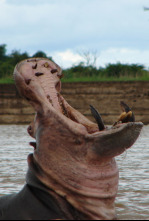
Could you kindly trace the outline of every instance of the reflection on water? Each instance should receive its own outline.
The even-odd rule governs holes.
[[[149,220],[149,135],[149,126],[145,127],[139,139],[132,149],[128,151],[121,156],[116,159],[118,163],[120,171],[120,178],[119,191],[118,196],[116,202],[116,206],[119,219],[128,220]],[[10,193],[18,192],[23,186],[25,182],[25,176],[27,169],[27,155],[33,151],[32,147],[30,147],[28,143],[33,140],[28,135],[26,131],[26,126],[0,126],[0,196]]]

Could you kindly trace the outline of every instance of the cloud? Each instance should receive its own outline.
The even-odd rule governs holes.
[[[109,48],[109,49],[101,51],[97,60],[97,66],[100,67],[105,67],[107,64],[112,63],[116,63],[120,62],[126,64],[144,64],[146,68],[149,68],[148,57],[149,59],[149,50],[145,50],[143,51],[139,50],[135,50],[127,48]],[[76,65],[85,60],[76,52],[72,52],[74,51],[70,50],[71,49],[61,52],[55,52],[53,55],[53,57],[56,63],[58,63],[61,67],[66,68],[70,67],[73,65],[71,64]]]
[[[82,57],[79,54],[75,53],[69,49],[63,52],[55,52],[53,55],[53,57],[56,63],[57,63],[61,66],[65,68],[68,67],[73,66],[71,65],[75,65],[82,61]]]
[[[148,41],[149,37],[148,27],[149,23],[149,13],[144,13],[143,6],[148,6],[148,0],[111,0],[41,0],[0,0],[0,6],[1,10],[0,17],[0,43],[6,43],[8,46],[9,52],[15,49],[21,49],[21,51],[27,51],[31,54],[33,54],[38,50],[43,50],[51,56],[57,56],[62,62],[66,63],[66,57],[68,57],[67,66],[70,62],[75,63],[74,59],[78,59],[76,51],[85,49],[90,50],[97,50],[100,54],[101,63],[108,63],[108,61],[127,60],[128,56],[132,60],[143,61],[142,56],[146,56],[147,52],[149,49]],[[126,50],[124,54],[123,49]],[[147,63],[145,58],[145,63]]]
[[[149,50],[140,50],[136,49],[122,48],[108,48],[110,49],[101,52],[99,60],[100,60],[98,64],[105,65],[109,63],[116,63],[118,62],[132,64],[143,64],[148,68],[149,68],[149,64],[148,60],[149,54]]]

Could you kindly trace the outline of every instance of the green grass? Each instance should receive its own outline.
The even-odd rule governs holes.
[[[67,83],[84,82],[119,82],[136,81],[149,81],[149,75],[144,75],[142,76],[134,77],[122,76],[118,78],[114,77],[101,77],[97,76],[89,77],[77,77],[79,78],[75,77],[67,78],[64,77],[62,80],[62,82],[66,83],[69,82]],[[14,84],[14,82],[13,78],[9,77],[5,77],[7,78],[1,78],[0,80],[0,84]]]
[[[14,84],[14,82],[13,78],[9,77],[5,77],[7,78],[0,78],[0,84]]]
[[[67,78],[62,79],[62,82],[66,82],[70,83],[77,82],[114,82],[112,81],[119,82],[135,81],[149,81],[149,76],[135,77],[121,77],[117,78],[113,77],[102,77],[100,78],[95,76],[93,77],[87,77],[71,78],[67,79]]]

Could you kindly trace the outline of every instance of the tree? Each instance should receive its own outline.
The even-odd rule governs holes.
[[[0,78],[4,78],[12,75],[14,67],[12,65],[11,66],[9,62],[3,62],[1,63],[0,64]]]
[[[0,44],[0,61],[4,61],[6,57],[6,44],[2,44],[1,46]]]
[[[81,52],[79,52],[79,54],[83,59],[84,60],[86,61],[84,63],[87,67],[90,66],[96,67],[97,60],[99,56],[98,55],[97,51],[96,50],[88,51],[90,50],[85,50]]]
[[[52,57],[48,57],[46,53],[42,51],[37,51],[32,57],[38,58],[36,57],[41,58],[47,58],[51,60],[52,61],[53,61]]]
[[[43,52],[43,51],[39,51],[35,53],[32,57],[37,57],[44,58],[48,58],[46,54],[46,53]]]
[[[20,51],[15,50],[13,51],[12,52],[10,56],[10,61],[12,65],[15,65],[19,62],[28,58],[29,58],[29,56],[27,52],[21,54]]]

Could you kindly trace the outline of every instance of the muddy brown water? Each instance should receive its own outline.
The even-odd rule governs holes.
[[[136,144],[129,150],[119,157],[117,157],[117,161],[119,166],[120,173],[120,177],[119,190],[116,202],[116,208],[119,220],[149,220],[149,126],[145,126],[141,135]],[[0,196],[20,191],[25,183],[25,176],[27,169],[27,155],[33,151],[32,147],[30,147],[28,143],[33,140],[28,135],[26,131],[27,126],[15,126],[17,125],[6,126],[0,125]]]

